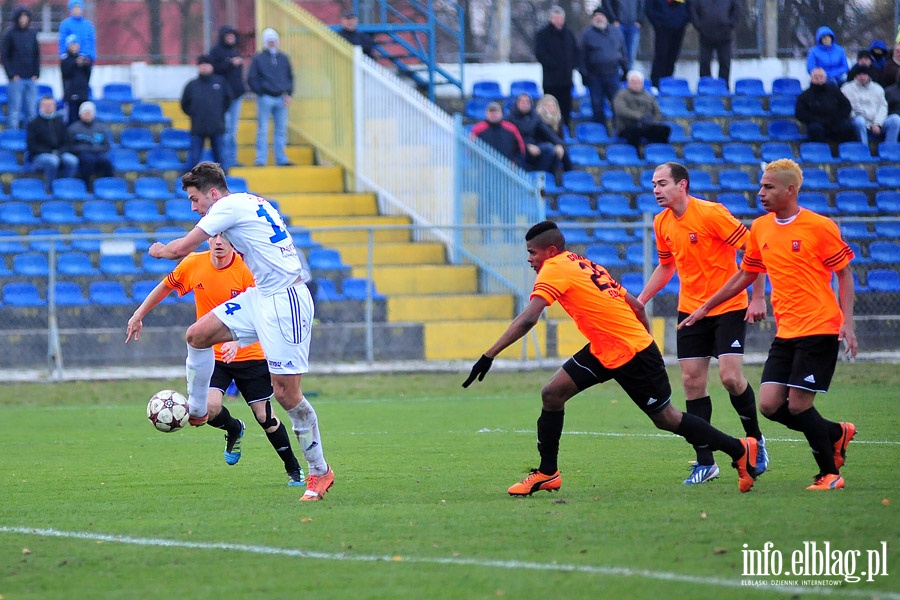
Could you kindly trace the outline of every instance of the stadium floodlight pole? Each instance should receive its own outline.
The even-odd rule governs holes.
[[[211,19],[212,15],[211,4],[211,0],[203,0],[202,6],[203,18],[203,44],[204,52],[208,52],[211,47]]]

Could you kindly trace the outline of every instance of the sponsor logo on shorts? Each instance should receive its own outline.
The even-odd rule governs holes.
[[[281,361],[278,361],[268,360],[268,364],[270,368],[281,368],[282,364]]]

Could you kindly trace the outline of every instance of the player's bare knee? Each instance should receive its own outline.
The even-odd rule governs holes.
[[[563,410],[565,403],[568,398],[559,390],[548,384],[543,387],[541,392],[542,404],[544,410],[554,412]]]
[[[720,378],[723,386],[728,392],[730,395],[737,396],[743,393],[748,384],[741,373],[733,374],[722,373]]]
[[[653,423],[658,429],[673,432],[677,429],[684,414],[677,410],[669,403],[663,410],[648,415]]]

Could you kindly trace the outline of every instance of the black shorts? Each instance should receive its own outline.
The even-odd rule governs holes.
[[[607,368],[591,353],[589,343],[563,364],[562,368],[572,378],[580,392],[598,383],[614,379],[639,408],[648,414],[653,414],[663,409],[671,402],[671,388],[661,353],[654,342],[638,353],[629,361],[623,365],[614,369]]]
[[[223,394],[233,380],[248,405],[257,402],[269,399],[273,394],[273,390],[270,373],[265,359],[235,362],[228,364],[217,360],[210,382],[210,387],[221,390]]]
[[[827,392],[835,369],[840,345],[837,335],[813,335],[791,339],[775,338],[770,349],[762,374],[761,383],[776,383],[816,392]]]
[[[677,330],[677,356],[679,360],[683,359],[717,357],[724,354],[744,354],[744,349],[746,326],[744,319],[746,314],[746,309],[741,309],[714,316],[705,317],[691,326]],[[678,322],[682,321],[690,315],[679,311],[678,316]]]

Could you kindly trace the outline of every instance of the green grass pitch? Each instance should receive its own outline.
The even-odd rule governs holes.
[[[772,464],[749,494],[738,493],[736,475],[723,454],[718,456],[722,477],[698,487],[682,486],[693,450],[678,437],[656,430],[613,382],[594,388],[569,402],[561,448],[562,490],[523,498],[509,498],[505,489],[537,465],[535,424],[548,371],[494,372],[465,391],[460,386],[465,374],[306,376],[304,382],[319,415],[326,455],[337,478],[324,502],[299,503],[300,490],[288,487],[280,463],[259,427],[249,422],[239,465],[224,464],[222,432],[206,427],[162,435],[145,418],[145,403],[159,388],[183,389],[183,381],[113,381],[4,385],[0,401],[0,599],[153,598],[477,599],[482,598],[784,598],[811,597],[900,599],[900,488],[896,468],[900,454],[900,370],[896,365],[840,363],[831,393],[818,397],[817,407],[826,418],[852,421],[860,428],[844,469],[846,490],[816,493],[804,491],[816,470],[806,442],[796,433],[763,418]],[[768,565],[776,555],[783,558],[782,572],[791,569],[791,557],[810,545],[828,550],[833,571],[866,571],[867,560],[887,558],[872,581],[850,582],[839,576],[749,576],[744,573],[749,550],[762,550],[769,541]],[[743,432],[715,372],[710,373],[714,423],[732,434]],[[671,369],[675,404],[684,407],[679,372]],[[230,403],[230,411],[246,421],[253,418],[243,402]],[[747,368],[748,379],[757,387],[759,367]]]

